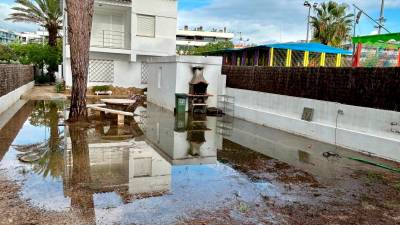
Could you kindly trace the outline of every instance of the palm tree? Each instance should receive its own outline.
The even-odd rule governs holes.
[[[57,45],[57,40],[58,32],[62,27],[62,12],[60,8],[59,0],[15,0],[15,2],[20,5],[12,8],[15,12],[10,14],[10,17],[6,19],[15,22],[24,22],[35,23],[43,27],[47,30],[49,35],[48,44],[53,47]]]
[[[319,41],[323,44],[339,47],[344,41],[349,40],[351,36],[351,32],[353,21],[353,14],[347,14],[348,5],[343,3],[342,4],[332,1],[322,3],[319,7],[315,8],[316,16],[311,16],[311,24],[314,30],[313,37],[315,41]]]

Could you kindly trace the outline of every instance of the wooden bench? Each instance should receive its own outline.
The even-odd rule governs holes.
[[[139,116],[133,113],[119,110],[112,109],[106,108],[104,107],[107,105],[103,104],[95,104],[91,105],[87,105],[88,113],[89,114],[91,109],[99,112],[107,113],[106,114],[110,113],[113,114],[117,114],[118,118],[118,125],[124,125],[125,116],[132,116],[130,117]]]

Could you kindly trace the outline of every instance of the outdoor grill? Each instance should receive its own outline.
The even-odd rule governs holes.
[[[207,109],[207,100],[209,96],[207,93],[207,88],[209,84],[205,79],[203,75],[203,69],[205,69],[201,66],[194,66],[192,67],[193,73],[193,77],[191,81],[189,83],[189,92],[188,96],[189,102],[189,111],[193,113],[206,113]]]

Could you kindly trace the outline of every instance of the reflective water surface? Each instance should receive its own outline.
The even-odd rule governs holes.
[[[311,201],[308,195],[301,192],[302,187],[319,187],[343,181],[344,176],[361,169],[373,170],[373,168],[350,160],[323,157],[322,152],[333,151],[349,156],[359,154],[329,145],[240,120],[211,117],[193,117],[186,114],[174,116],[171,112],[150,104],[145,108],[138,109],[139,116],[127,121],[123,127],[117,125],[116,119],[111,116],[102,118],[92,115],[90,124],[69,126],[64,123],[66,103],[60,102],[38,101],[25,104],[0,132],[0,168],[6,171],[8,177],[22,183],[20,196],[33,206],[52,211],[77,211],[84,221],[102,224],[172,224],[190,220],[201,214],[211,213],[223,210],[238,221],[255,224],[268,222],[279,223],[279,215],[268,210],[268,199],[272,198],[279,202]]]

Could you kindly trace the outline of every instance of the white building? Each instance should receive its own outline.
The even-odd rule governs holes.
[[[20,42],[23,44],[34,43],[47,43],[48,39],[48,35],[49,36],[47,31],[37,31],[33,32],[23,32],[19,33],[20,38]]]
[[[223,30],[212,29],[214,30],[208,31],[204,31],[202,27],[197,28],[193,30],[190,30],[186,25],[183,30],[178,30],[177,33],[177,48],[180,49],[190,47],[198,47],[206,45],[210,43],[221,41],[229,41],[233,39],[234,38],[234,34],[229,32],[228,33],[225,27]]]
[[[177,0],[95,0],[90,53],[90,62],[89,69],[88,86],[103,85],[111,85],[121,87],[136,87],[141,88],[146,87],[146,60],[151,57],[176,55],[176,49]],[[70,63],[70,54],[66,30],[67,22],[64,22],[64,53],[63,72],[67,87],[72,85],[72,79]],[[64,14],[64,21],[68,17]]]

